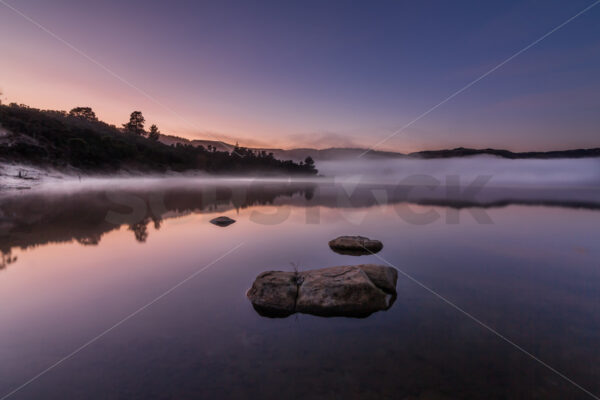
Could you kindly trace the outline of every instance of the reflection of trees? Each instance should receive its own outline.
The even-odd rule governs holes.
[[[101,236],[99,235],[94,235],[94,236],[78,238],[75,239],[77,242],[85,246],[89,246],[98,245],[100,241]]]
[[[314,196],[315,191],[314,187],[309,187],[305,192],[304,196],[307,201],[311,201]]]
[[[304,184],[249,184],[232,187],[216,186],[197,188],[161,188],[133,191],[94,191],[37,193],[33,192],[0,198],[0,250],[2,257],[0,268],[4,268],[17,259],[10,254],[13,248],[24,248],[51,243],[75,241],[83,245],[98,245],[103,235],[122,226],[127,226],[134,234],[135,239],[142,244],[147,240],[149,232],[148,224],[152,223],[156,231],[160,229],[164,218],[172,218],[194,213],[225,211],[234,208],[241,209],[256,205],[271,204],[278,198],[302,195],[310,185]],[[118,199],[134,200],[130,203]],[[112,218],[107,218],[110,212]]]
[[[133,232],[136,240],[142,243],[148,239],[150,222],[158,231],[164,219],[179,217],[190,213],[223,212],[234,208],[238,210],[257,205],[286,204],[297,206],[348,208],[360,208],[380,205],[381,201],[375,194],[384,190],[386,204],[402,204],[407,203],[458,208],[469,207],[503,207],[513,204],[522,205],[578,208],[600,210],[600,203],[597,199],[597,190],[581,192],[562,192],[561,197],[551,190],[547,194],[539,190],[520,193],[511,193],[514,197],[508,199],[505,188],[488,189],[477,201],[448,198],[443,186],[437,193],[426,192],[426,196],[420,195],[418,190],[413,194],[395,186],[358,185],[350,194],[342,188],[324,183],[319,186],[308,183],[264,183],[260,182],[222,186],[217,185],[196,187],[158,187],[142,190],[116,190],[65,192],[53,191],[49,193],[31,192],[12,195],[2,194],[0,204],[0,269],[16,261],[10,250],[54,243],[75,241],[83,245],[98,245],[104,234],[125,225]]]
[[[138,242],[143,243],[147,240],[148,234],[148,232],[147,228],[148,220],[144,220],[134,224],[130,225],[128,229],[134,232],[134,234],[135,238]]]
[[[8,252],[1,252],[0,250],[0,270],[5,269],[8,265],[13,263],[17,261],[17,256],[12,256],[12,253],[10,249]]]

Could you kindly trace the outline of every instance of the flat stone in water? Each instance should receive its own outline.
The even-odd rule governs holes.
[[[223,227],[229,226],[230,225],[236,222],[235,220],[230,218],[226,216],[220,216],[210,220],[211,223],[218,226]]]
[[[252,286],[247,292],[247,296],[259,314],[270,317],[285,317],[296,312],[325,316],[365,317],[377,311],[389,309],[395,299],[396,291],[397,271],[393,268],[385,266],[367,264],[354,266],[339,266],[299,272],[270,271],[262,273],[256,278]]]
[[[380,241],[360,236],[341,236],[330,241],[329,246],[332,250],[340,254],[357,256],[373,254],[378,252],[383,248],[383,244]]]

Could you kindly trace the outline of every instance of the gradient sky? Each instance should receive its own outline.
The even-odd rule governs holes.
[[[487,1],[383,1],[373,2],[297,1],[232,2],[107,0],[3,0],[109,70],[103,68],[4,5],[0,3],[0,84],[3,102],[24,103],[35,107],[68,110],[76,106],[91,106],[102,120],[117,124],[125,122],[132,110],[141,110],[149,123],[156,123],[163,132],[190,138],[236,140],[250,146],[371,146],[593,3],[589,0]],[[506,148],[511,150],[556,149],[600,146],[600,8],[599,4],[377,148],[405,151],[461,146]]]

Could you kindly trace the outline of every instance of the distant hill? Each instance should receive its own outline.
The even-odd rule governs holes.
[[[159,140],[161,142],[168,145],[179,144],[191,145],[196,146],[202,146],[208,150],[209,146],[216,148],[217,151],[226,151],[231,152],[234,146],[221,141],[211,140],[190,140],[176,136],[170,135],[161,134]]]
[[[331,148],[321,149],[299,148],[290,150],[274,149],[269,150],[274,153],[275,157],[280,157],[284,159],[299,160],[303,159],[309,156],[316,160],[322,161],[333,160],[339,160],[356,158],[362,156],[366,159],[395,158],[401,158],[406,157],[406,155],[398,152],[379,151],[375,150],[365,153],[366,149],[362,148]]]
[[[339,160],[357,157],[366,151],[366,149],[360,148],[329,148],[325,149],[303,148],[288,149],[272,148],[252,148],[252,150],[263,152],[272,153],[275,158],[284,160],[303,161],[309,156],[316,160]],[[208,146],[216,147],[218,151],[231,151],[235,145],[221,141],[211,140],[192,140],[170,135],[161,134],[159,141],[169,145],[179,143],[208,148]],[[382,158],[405,157],[408,156],[401,153],[373,150],[364,155],[367,158]]]
[[[449,150],[422,151],[408,154],[411,157],[415,157],[428,159],[435,158],[440,158],[463,157],[481,155],[489,155],[511,159],[546,159],[569,158],[600,157],[600,148],[566,150],[558,151],[536,152],[513,152],[505,150],[491,149],[473,149],[461,147]]]
[[[474,149],[461,147],[453,149],[431,150],[407,153],[373,150],[368,151],[364,148],[328,148],[324,149],[306,148],[285,149],[271,148],[254,148],[255,151],[264,151],[268,153],[273,153],[274,158],[285,160],[301,161],[310,156],[316,161],[326,161],[350,159],[360,157],[366,159],[397,158],[415,158],[428,159],[464,157],[482,155],[488,155],[511,159],[546,159],[569,158],[600,157],[600,148],[580,149],[542,152],[514,152],[498,149]],[[201,140],[190,140],[174,136],[162,135],[159,140],[165,144],[182,143],[205,147],[214,146],[221,151],[227,151],[232,149],[233,145],[221,141]]]

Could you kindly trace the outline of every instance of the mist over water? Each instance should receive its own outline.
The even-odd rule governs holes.
[[[512,188],[520,190],[541,188],[559,190],[566,188],[600,188],[600,158],[537,160],[513,160],[490,156],[475,156],[462,158],[430,159],[369,159],[353,158],[331,161],[319,161],[315,164],[319,171],[319,176],[273,176],[269,177],[253,176],[212,175],[204,173],[130,174],[124,173],[108,176],[68,175],[26,166],[5,166],[0,178],[0,187],[26,189],[48,192],[60,192],[90,190],[114,190],[192,187],[214,185],[235,187],[258,183],[265,184],[311,183],[320,184],[352,183],[366,185],[427,184],[435,180],[442,184],[450,183],[449,178],[463,185],[473,182],[478,178],[486,177],[486,188]],[[30,180],[17,179],[18,171],[24,169],[36,179]],[[14,190],[3,190],[0,194],[4,196],[14,194]]]
[[[219,205],[224,201],[236,205],[255,202],[257,193],[269,196],[261,201],[275,201],[303,206],[349,207],[371,207],[385,204],[396,205],[405,202],[417,204],[434,204],[455,207],[475,206],[480,207],[500,207],[508,204],[539,205],[594,209],[600,208],[600,158],[541,160],[511,160],[488,156],[440,159],[352,159],[318,162],[319,176],[277,176],[269,177],[210,175],[204,173],[184,174],[176,173],[139,175],[123,174],[116,176],[85,176],[48,174],[38,181],[23,181],[19,183],[29,186],[28,190],[0,190],[0,199],[19,198],[19,202],[30,201],[46,201],[57,196],[95,196],[109,197],[132,196],[143,198],[162,199],[168,195],[183,199],[200,199],[204,202],[219,198]],[[197,205],[186,204],[186,208],[195,209]]]
[[[353,177],[363,182],[394,184],[413,175],[427,175],[443,182],[448,175],[458,175],[462,181],[469,182],[474,180],[477,176],[486,175],[492,176],[487,186],[538,186],[551,187],[574,186],[600,186],[600,158],[570,159],[540,160],[512,160],[489,156],[473,156],[475,157],[438,159],[385,159],[381,160],[365,159],[351,159],[340,161],[323,161],[316,163],[321,175],[351,178]]]

